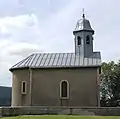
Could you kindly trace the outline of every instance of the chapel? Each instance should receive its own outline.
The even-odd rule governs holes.
[[[74,48],[75,48],[74,52],[70,53],[36,53],[32,54],[19,62],[13,66],[9,69],[11,71],[12,75],[12,106],[61,106],[84,107],[96,107],[100,106],[99,87],[99,80],[101,65],[101,54],[102,53],[93,51],[93,40],[94,42],[93,36],[95,32],[94,31],[91,26],[90,21],[86,18],[84,13],[81,18],[77,23],[75,28],[73,31],[74,39]]]

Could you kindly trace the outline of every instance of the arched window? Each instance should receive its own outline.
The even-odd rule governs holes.
[[[94,40],[93,36],[92,39],[93,40]]]
[[[89,34],[86,38],[86,44],[90,44],[90,39]]]
[[[65,99],[68,98],[69,98],[69,86],[68,81],[65,80],[61,82],[60,85],[60,97]]]
[[[79,35],[77,38],[77,45],[81,45],[81,37]]]
[[[26,94],[27,92],[27,82],[26,81],[22,81],[21,86],[21,92],[22,94]]]

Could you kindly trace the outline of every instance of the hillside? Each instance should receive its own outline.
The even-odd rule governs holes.
[[[11,97],[12,89],[13,88],[9,87],[0,86],[0,106],[10,106],[11,104]]]

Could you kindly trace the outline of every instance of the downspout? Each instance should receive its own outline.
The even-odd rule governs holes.
[[[97,93],[98,103],[98,107],[100,107],[100,75],[99,71],[100,69],[98,67],[97,72]]]
[[[30,95],[29,99],[30,103],[29,101],[29,106],[32,106],[32,70],[29,66],[29,78],[30,84],[29,97]]]

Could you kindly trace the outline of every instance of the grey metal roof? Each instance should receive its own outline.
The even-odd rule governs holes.
[[[87,20],[84,16],[82,19],[78,20],[78,23],[77,21],[76,27],[74,31],[86,30],[90,31],[94,31],[91,26],[89,20]]]
[[[51,68],[68,67],[83,67],[100,66],[101,64],[101,59],[100,52],[94,52],[92,57],[90,58],[84,58],[80,55],[76,55],[73,53],[41,53],[33,54],[29,56],[13,66],[10,70],[16,69],[19,68],[31,67],[32,68]]]

